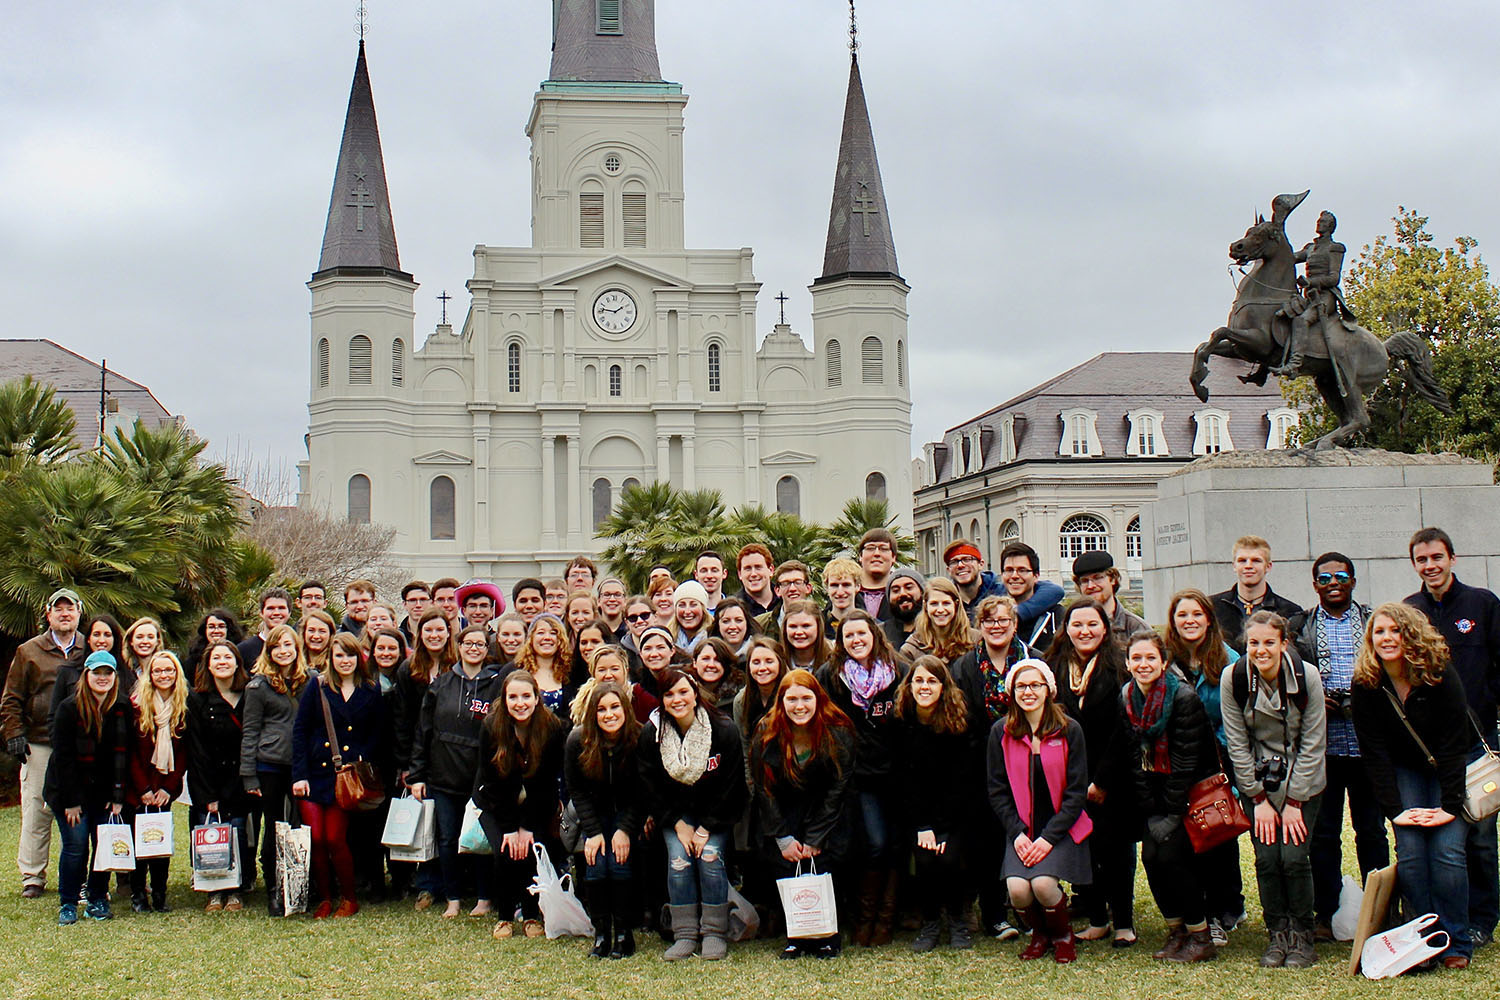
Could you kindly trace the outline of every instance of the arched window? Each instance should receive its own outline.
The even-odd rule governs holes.
[[[404,385],[404,363],[405,346],[403,338],[396,338],[392,344],[391,371],[391,384],[396,387]]]
[[[883,346],[879,338],[872,336],[864,339],[862,343],[862,383],[869,385],[883,384]]]
[[[321,338],[318,343],[317,376],[319,388],[329,387],[331,375],[331,352],[330,343],[327,338]]]
[[[1060,532],[1060,553],[1065,566],[1080,555],[1087,551],[1106,550],[1108,546],[1108,529],[1104,522],[1098,517],[1088,514],[1076,514],[1069,517],[1063,522]]]
[[[605,239],[604,191],[595,182],[588,182],[589,189],[579,192],[579,232],[580,248],[603,248]]]
[[[608,376],[608,392],[610,397],[622,397],[622,369],[620,365],[610,365]]]
[[[519,343],[513,342],[507,347],[507,388],[510,393],[519,393],[521,389],[521,347]]]
[[[430,538],[436,540],[451,540],[456,538],[456,494],[454,482],[450,477],[440,475],[433,479],[430,486]]]
[[[371,523],[371,484],[368,476],[357,474],[349,479],[347,489],[347,517],[350,522],[361,524]]]
[[[883,501],[887,499],[886,480],[881,472],[872,472],[865,479],[865,496],[867,500],[876,500]]]
[[[975,541],[977,545],[983,537],[980,533],[979,523],[976,519],[971,521],[970,527],[970,531],[968,536],[971,541]]]
[[[1142,537],[1140,516],[1136,515],[1128,522],[1125,539],[1126,549],[1126,556],[1128,560],[1140,560],[1142,556]]]
[[[829,340],[826,350],[827,384],[830,387],[837,387],[842,385],[841,347],[837,340]]]
[[[627,188],[621,193],[622,226],[623,246],[629,248],[645,248],[647,244],[647,194],[639,182],[628,182]]]
[[[897,364],[898,386],[904,387],[906,384],[906,353],[904,341],[898,340],[897,345]]]
[[[638,489],[641,485],[638,479],[631,477],[624,480],[621,488],[623,496],[624,491],[632,489]]]
[[[1009,544],[1020,541],[1021,534],[1018,522],[1013,519],[1006,518],[1000,525],[999,534],[1000,547],[1002,550]]]
[[[707,375],[709,392],[721,392],[721,346],[716,343],[710,343],[707,349]]]
[[[776,485],[776,511],[800,516],[800,484],[795,477],[788,475],[780,478]]]
[[[372,344],[369,336],[357,335],[350,340],[348,370],[350,385],[372,385]]]
[[[601,477],[595,480],[592,487],[592,526],[596,530],[610,517],[612,510],[612,492],[610,480]]]

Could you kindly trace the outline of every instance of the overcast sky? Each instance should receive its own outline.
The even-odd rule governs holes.
[[[861,0],[860,58],[902,273],[908,281],[915,451],[949,427],[1103,350],[1190,349],[1224,319],[1232,292],[1225,248],[1280,191],[1313,190],[1288,227],[1295,245],[1310,239],[1318,210],[1334,210],[1351,253],[1387,231],[1398,204],[1426,213],[1440,242],[1471,234],[1485,251],[1499,241],[1500,9],[1492,3],[1013,3],[990,0]],[[74,0],[11,6],[0,45],[0,289],[7,337],[48,337],[145,384],[220,450],[293,462],[303,456],[309,359],[308,278],[317,262],[356,49],[354,0],[261,0],[255,3]],[[789,322],[810,340],[808,284],[820,271],[847,74],[847,5],[839,0],[656,0],[661,70],[689,94],[685,147],[688,246],[755,249],[762,337],[776,321],[775,294],[785,289]],[[461,319],[474,244],[530,245],[527,113],[549,66],[550,4],[544,0],[371,0],[368,52],[402,265],[417,278],[417,340],[431,331],[444,288]]]

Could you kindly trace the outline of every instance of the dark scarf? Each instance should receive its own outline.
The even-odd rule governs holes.
[[[997,666],[990,658],[983,640],[978,644],[976,656],[983,687],[983,701],[988,717],[992,722],[1005,718],[1008,714],[1010,699],[1006,691],[1005,682],[1011,665],[1017,658],[1017,640],[1013,639],[1002,662]]]
[[[1170,753],[1165,733],[1170,720],[1176,691],[1180,682],[1174,673],[1168,669],[1148,693],[1143,695],[1134,680],[1125,684],[1125,699],[1127,715],[1134,736],[1142,745],[1142,765],[1145,770],[1165,774],[1171,774]]]

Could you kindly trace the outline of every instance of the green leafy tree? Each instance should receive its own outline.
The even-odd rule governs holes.
[[[1475,240],[1460,235],[1451,247],[1439,248],[1427,228],[1429,219],[1401,206],[1393,220],[1393,232],[1365,246],[1345,276],[1345,292],[1362,325],[1383,339],[1405,329],[1420,335],[1431,347],[1436,378],[1453,403],[1455,412],[1445,416],[1409,390],[1404,372],[1392,370],[1368,399],[1372,421],[1364,443],[1396,451],[1423,452],[1450,450],[1492,461],[1500,452],[1500,424],[1494,417],[1500,410],[1500,292],[1491,281]],[[1293,403],[1311,407],[1301,429],[1300,438],[1306,441],[1333,428],[1332,416],[1321,403],[1309,379],[1295,379],[1283,384],[1283,392]]]
[[[598,528],[596,536],[611,540],[600,556],[631,593],[643,593],[648,581],[650,565],[668,562],[675,553],[669,529],[677,504],[678,492],[669,483],[655,482],[649,485],[625,487],[614,511]]]
[[[887,501],[854,498],[846,502],[839,519],[826,527],[823,532],[826,544],[832,552],[846,551],[857,556],[859,539],[869,530],[882,527],[891,531],[897,540],[896,565],[912,565],[915,561],[916,543],[914,537],[898,531],[895,515],[891,513]]]
[[[804,521],[796,515],[778,511],[768,513],[762,505],[743,505],[732,512],[731,517],[745,527],[746,541],[759,541],[770,549],[776,564],[792,559],[800,560],[814,567],[822,566],[832,554],[823,532],[818,525]]]
[[[74,434],[76,423],[72,412],[65,403],[58,399],[54,387],[36,382],[30,375],[0,385],[0,475],[16,471],[30,464],[48,464],[62,461],[71,456],[75,449]]]

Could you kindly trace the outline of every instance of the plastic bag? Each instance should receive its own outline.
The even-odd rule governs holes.
[[[1337,909],[1331,919],[1331,926],[1334,939],[1338,941],[1352,941],[1355,935],[1364,895],[1364,890],[1356,880],[1348,875],[1344,875]]]
[[[1365,943],[1361,958],[1362,973],[1369,979],[1379,979],[1399,976],[1425,960],[1440,954],[1450,946],[1449,935],[1443,931],[1437,931],[1425,936],[1421,932],[1438,921],[1437,914],[1429,913],[1399,926],[1372,936]]]
[[[537,873],[528,891],[537,897],[547,937],[553,939],[565,936],[592,937],[593,926],[585,910],[573,891],[570,875],[559,877],[544,847],[534,841],[532,849],[537,865]]]
[[[488,855],[492,853],[492,848],[487,839],[480,821],[480,810],[471,798],[466,805],[459,838],[458,849],[460,854]]]

